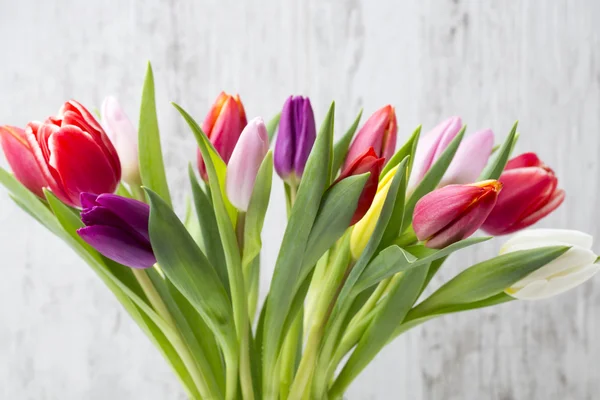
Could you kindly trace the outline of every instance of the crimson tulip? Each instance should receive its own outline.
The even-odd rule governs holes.
[[[239,95],[232,96],[225,93],[221,92],[203,122],[202,129],[212,143],[224,162],[228,163],[237,142],[243,129],[247,123],[244,107],[240,99]],[[200,150],[198,148],[198,164],[199,172],[206,182],[208,178],[205,166]]]
[[[350,176],[363,174],[369,172],[370,175],[359,198],[356,210],[349,225],[353,225],[363,218],[363,217],[369,209],[377,192],[379,177],[382,169],[385,162],[385,158],[379,158],[373,148],[371,147],[359,156],[343,170],[341,174],[334,183],[335,184],[344,179]]]
[[[413,227],[418,239],[425,242],[426,247],[439,249],[466,238],[473,234],[485,221],[496,203],[498,195],[502,188],[502,184],[495,180],[489,180],[467,185],[449,185],[431,192],[420,199],[416,205],[413,217]]]
[[[558,180],[553,171],[541,161],[535,153],[524,153],[510,160],[507,164],[504,171],[499,179],[505,187],[499,197],[496,205],[481,228],[488,233],[494,235],[509,234],[527,227],[535,223],[552,212],[564,201],[565,191],[557,188]]]
[[[362,154],[369,148],[373,148],[377,157],[381,157],[388,161],[392,157],[395,151],[397,135],[397,122],[394,108],[390,105],[386,105],[374,113],[366,122],[357,134],[348,151],[344,165],[344,169],[348,167],[356,158]]]
[[[70,100],[63,105],[56,116],[48,118],[45,122],[30,122],[24,132],[17,128],[4,127],[1,132],[3,149],[17,179],[38,196],[43,196],[42,188],[47,187],[61,200],[71,206],[81,206],[79,197],[82,192],[101,193],[114,192],[121,178],[121,168],[119,158],[115,149],[101,126],[86,108],[74,100]]]

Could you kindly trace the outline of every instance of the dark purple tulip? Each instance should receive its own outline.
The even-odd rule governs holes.
[[[302,175],[305,166],[316,137],[316,129],[313,111],[309,99],[299,96],[290,96],[285,102],[281,115],[274,154],[274,166],[279,176],[284,180],[291,184],[298,184]]]
[[[86,226],[77,230],[78,235],[86,242],[107,258],[129,267],[141,269],[153,266],[156,262],[150,242],[148,228],[150,210],[148,205],[142,202],[112,194],[95,195],[90,193],[82,193],[80,198],[83,209],[81,213],[81,219]]]

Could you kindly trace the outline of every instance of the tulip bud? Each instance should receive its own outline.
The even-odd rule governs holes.
[[[371,147],[366,151],[360,155],[349,165],[344,169],[339,177],[334,183],[334,185],[340,181],[350,176],[363,174],[369,172],[370,175],[359,198],[357,208],[349,225],[353,225],[363,218],[371,205],[376,194],[380,174],[385,162],[385,158],[378,158],[373,148]]]
[[[421,137],[418,144],[413,164],[411,175],[409,180],[408,191],[412,192],[441,155],[459,132],[462,126],[462,122],[460,117],[452,117],[439,124],[428,133]]]
[[[565,192],[557,188],[558,181],[552,170],[548,167],[533,153],[525,153],[509,161],[499,179],[503,186],[503,190],[499,197],[496,205],[481,228],[492,235],[501,235],[515,232],[533,224],[553,211],[564,201]]]
[[[283,107],[279,124],[279,128],[274,153],[274,165],[277,173],[282,179],[290,184],[295,185],[299,183],[316,137],[316,128],[313,111],[309,98],[300,96],[290,96],[286,101]]]
[[[348,151],[344,166],[345,169],[360,155],[364,153],[369,148],[373,148],[377,156],[389,160],[393,155],[395,151],[397,134],[397,122],[394,108],[390,105],[387,105],[375,112],[366,122],[357,134]]]
[[[39,196],[43,195],[40,185],[47,187],[62,201],[71,206],[80,206],[80,197],[81,192],[102,193],[114,192],[121,178],[121,167],[117,153],[103,129],[87,109],[73,99],[64,104],[55,117],[48,118],[44,123],[32,122],[28,124],[24,134],[11,128],[4,128],[2,135],[3,147],[16,176],[22,183]],[[34,167],[33,160],[38,166]],[[7,130],[11,137],[6,134]],[[20,144],[14,141],[19,140]]]
[[[374,231],[390,188],[392,183],[393,178],[397,171],[398,165],[388,172],[378,184],[377,191],[373,200],[368,210],[362,218],[355,224],[351,234],[350,245],[351,253],[354,260],[358,259],[367,245]]]
[[[238,95],[232,96],[225,93],[221,92],[205,119],[202,125],[202,129],[212,143],[224,162],[228,163],[236,144],[243,129],[247,123],[244,107]],[[207,181],[208,177],[201,153],[198,149],[198,165],[199,171],[203,179]]]
[[[421,198],[416,204],[413,217],[413,227],[418,239],[425,242],[426,247],[439,249],[466,238],[473,234],[485,220],[495,205],[499,193],[502,187],[500,182],[493,180],[489,180],[468,185],[450,185],[433,191]]]
[[[494,143],[494,134],[489,128],[475,133],[469,136],[462,141],[454,157],[444,175],[439,186],[442,187],[451,184],[467,184],[475,182],[483,170],[487,163],[492,151]]]
[[[157,262],[151,246],[148,229],[150,209],[148,205],[139,201],[111,194],[94,195],[90,193],[81,193],[81,202],[83,209],[81,216],[83,223],[87,226],[77,230],[78,235],[86,242],[107,258],[129,267],[141,269],[153,266]]]
[[[516,251],[552,246],[566,245],[571,247],[568,251],[544,266],[535,271],[505,290],[507,294],[515,298],[525,300],[533,300],[547,298],[564,292],[585,282],[598,272],[600,265],[594,263],[598,257],[590,250],[593,240],[592,236],[579,231],[554,229],[533,229],[519,232],[506,242],[499,254],[510,253]]]
[[[268,133],[266,127],[262,118],[255,118],[246,125],[232,154],[227,167],[226,182],[226,192],[230,201],[235,207],[241,211],[247,211],[257,174],[261,164],[269,149]]]
[[[39,165],[36,156],[33,151],[27,140],[25,131],[19,128],[10,126],[0,127],[0,143],[7,159],[17,180],[23,184],[29,190],[39,197],[44,198],[43,188],[48,186],[48,182]]]
[[[115,147],[121,161],[122,177],[125,182],[131,185],[141,185],[141,180],[139,168],[138,149],[138,135],[137,131],[123,110],[115,97],[107,96],[104,100],[101,109],[102,126],[111,141]]]

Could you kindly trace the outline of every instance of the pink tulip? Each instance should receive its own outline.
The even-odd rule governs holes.
[[[494,134],[489,128],[475,133],[469,136],[462,141],[452,161],[442,179],[439,186],[441,187],[450,184],[467,184],[475,182],[486,165],[491,154],[494,142]]]
[[[493,209],[502,186],[500,182],[493,180],[489,180],[468,185],[450,185],[433,191],[421,198],[416,205],[413,218],[413,227],[418,239],[426,242],[426,246],[432,248],[442,248],[471,236],[483,223]]]
[[[429,170],[459,132],[462,127],[462,122],[460,117],[452,117],[439,124],[428,133],[421,138],[418,144],[414,160],[408,188],[410,192],[418,185]]]
[[[540,160],[535,153],[526,153],[509,160],[499,180],[504,185],[504,189],[500,195],[495,207],[482,227],[488,233],[494,235],[500,235],[512,233],[532,225],[556,209],[563,201],[565,197],[565,191],[557,188],[558,181],[553,171]]]
[[[269,143],[267,130],[262,118],[258,117],[250,121],[243,130],[237,143],[232,153],[227,167],[226,184],[226,192],[230,201],[235,207],[241,211],[247,211],[257,174],[261,164],[269,149]]]
[[[44,197],[43,188],[49,185],[37,161],[35,154],[27,140],[25,131],[20,128],[9,126],[4,126],[0,128],[0,142],[8,162],[10,165],[17,180],[23,184],[28,189],[39,197]]]
[[[369,148],[373,148],[377,157],[383,158],[387,161],[392,157],[395,151],[397,134],[397,122],[394,108],[389,104],[374,113],[366,122],[360,130],[351,145],[349,149],[345,160],[343,169],[348,168],[354,161],[358,157],[364,154]]]
[[[140,185],[141,181],[139,168],[138,149],[138,133],[134,126],[123,110],[115,97],[107,96],[104,100],[101,109],[101,118],[102,125],[106,133],[115,147],[119,156],[121,163],[123,180],[129,184],[134,185]]]

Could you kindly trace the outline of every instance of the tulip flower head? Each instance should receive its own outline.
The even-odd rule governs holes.
[[[368,149],[373,148],[376,156],[388,160],[392,157],[395,151],[397,135],[397,122],[394,108],[390,105],[386,105],[374,113],[365,123],[357,134],[348,151],[344,165],[344,169],[348,167],[354,160]]]
[[[374,198],[370,206],[364,215],[354,226],[351,235],[350,246],[352,257],[356,260],[360,256],[367,245],[374,231],[390,188],[394,177],[399,167],[397,166],[387,172],[378,184],[377,190]]]
[[[62,201],[71,206],[80,207],[80,196],[81,192],[102,193],[109,193],[115,190],[121,178],[121,168],[119,158],[116,151],[105,132],[89,111],[78,102],[71,100],[63,105],[56,116],[48,118],[45,122],[30,122],[24,132],[15,128],[7,127],[1,128],[2,144],[8,161],[17,178],[36,195],[43,196],[42,188],[47,187]]]
[[[495,205],[499,193],[502,188],[502,184],[494,180],[489,180],[467,185],[450,185],[433,191],[421,198],[416,204],[413,217],[413,227],[418,239],[425,242],[426,247],[438,249],[442,248],[471,236],[483,223]]]
[[[408,185],[408,191],[412,192],[421,181],[429,170],[435,163],[451,142],[456,136],[462,128],[462,122],[460,117],[452,117],[439,124],[419,140]]]
[[[532,229],[518,233],[508,240],[502,248],[499,254],[504,254],[522,250],[533,249],[542,247],[563,245],[572,247],[566,252],[505,290],[507,294],[515,298],[525,300],[535,300],[550,297],[567,291],[585,282],[598,272],[600,265],[594,263],[598,256],[591,251],[593,237],[580,231],[553,229]]]
[[[286,101],[282,110],[274,153],[274,164],[276,171],[280,177],[291,185],[298,186],[307,161],[316,138],[316,126],[312,107],[309,98],[300,96],[290,96]]]
[[[441,181],[439,186],[442,187],[451,184],[469,184],[475,182],[483,170],[487,163],[492,151],[494,143],[494,133],[489,129],[485,129],[477,132],[463,139]]]
[[[237,142],[243,129],[247,123],[244,107],[240,99],[239,95],[232,96],[225,93],[221,92],[205,119],[202,125],[202,129],[217,151],[226,164],[228,163]],[[198,149],[198,164],[199,172],[206,182],[208,178],[205,165],[200,151]]]
[[[227,167],[226,182],[226,192],[230,201],[235,207],[241,211],[247,211],[257,174],[261,164],[269,149],[269,143],[267,130],[262,118],[253,118],[246,126],[242,132],[239,140],[232,154]]]
[[[123,110],[115,97],[109,96],[104,99],[101,109],[101,119],[102,125],[106,133],[115,147],[121,161],[122,177],[125,182],[131,185],[141,185],[138,151],[138,134],[136,129]]]
[[[499,179],[503,186],[503,190],[499,197],[496,205],[481,228],[490,234],[499,235],[513,233],[535,223],[555,210],[563,201],[565,197],[565,191],[557,188],[558,181],[552,169],[547,166],[533,153],[525,153],[509,161]]]
[[[129,267],[141,269],[153,266],[156,262],[150,242],[148,227],[150,210],[148,205],[139,201],[111,194],[94,195],[89,193],[81,193],[81,202],[83,209],[81,216],[82,220],[86,226],[77,230],[78,235],[86,242],[107,258]]]
[[[360,155],[347,167],[343,170],[341,174],[334,183],[334,185],[349,176],[358,175],[369,172],[370,174],[368,179],[359,198],[357,208],[349,225],[353,225],[363,218],[363,217],[369,209],[377,192],[379,177],[382,169],[385,162],[385,158],[379,158],[372,147]]]

